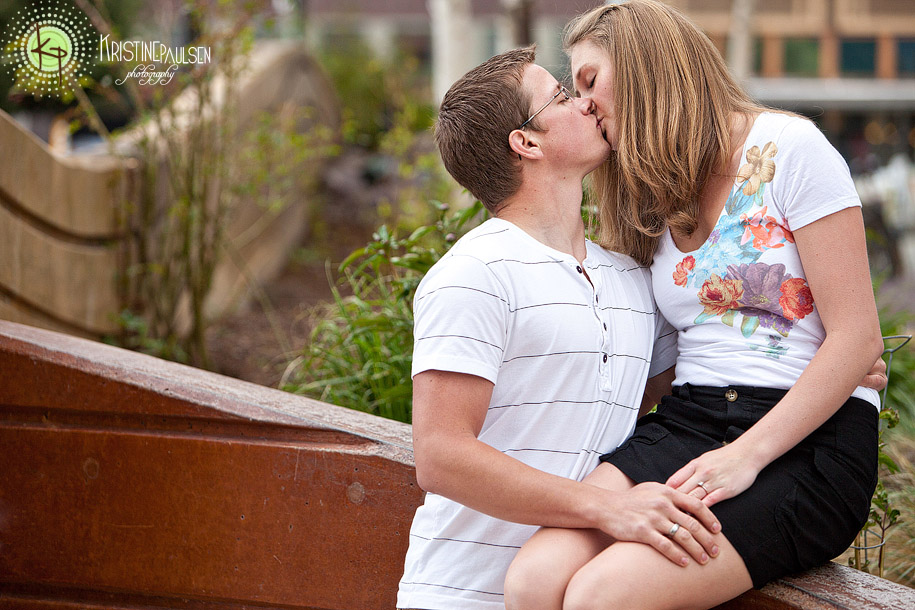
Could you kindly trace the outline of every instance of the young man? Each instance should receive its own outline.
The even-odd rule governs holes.
[[[447,170],[491,211],[494,217],[464,236],[423,279],[415,299],[414,404],[413,434],[417,478],[427,495],[414,520],[397,607],[436,610],[503,608],[503,581],[512,557],[539,525],[597,529],[611,539],[639,541],[653,546],[678,565],[706,561],[717,552],[718,525],[710,511],[697,499],[659,484],[640,485],[621,494],[578,482],[596,466],[598,456],[615,448],[633,432],[647,378],[654,376],[659,388],[669,389],[676,354],[675,337],[656,312],[647,272],[630,258],[605,251],[586,240],[580,212],[583,178],[611,153],[589,99],[573,98],[546,70],[534,64],[533,49],[521,49],[498,55],[467,74],[448,91],[441,106],[435,137]]]

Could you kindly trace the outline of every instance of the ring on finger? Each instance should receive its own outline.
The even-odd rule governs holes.
[[[705,482],[703,481],[701,481],[697,483],[697,486],[702,488],[705,492],[707,495],[709,492],[709,491],[705,486]]]
[[[670,538],[674,537],[681,527],[679,523],[673,523],[673,524],[669,530],[666,535]]]

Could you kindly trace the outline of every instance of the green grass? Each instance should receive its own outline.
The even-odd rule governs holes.
[[[884,577],[904,585],[915,588],[915,436],[903,430],[895,430],[887,436],[887,451],[899,468],[896,473],[885,475],[883,480],[887,489],[889,501],[899,512],[899,519],[887,535]]]

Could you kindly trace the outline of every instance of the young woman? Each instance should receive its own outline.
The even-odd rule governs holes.
[[[506,581],[507,609],[709,608],[782,575],[818,565],[842,553],[865,522],[876,481],[878,395],[858,385],[883,350],[869,272],[860,204],[845,162],[809,120],[755,105],[733,80],[715,47],[691,22],[671,8],[651,0],[634,0],[596,8],[569,23],[565,41],[576,89],[592,100],[612,152],[608,162],[592,174],[604,246],[630,255],[650,267],[658,309],[677,330],[679,354],[671,396],[665,397],[656,412],[641,418],[632,439],[602,460],[586,482],[620,490],[645,481],[660,481],[704,500],[722,524],[715,556],[675,564],[648,545],[614,541],[593,530],[542,529],[520,550]],[[656,524],[671,538],[683,539],[696,522]]]

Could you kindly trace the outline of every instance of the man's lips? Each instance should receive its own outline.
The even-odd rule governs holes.
[[[597,129],[600,130],[602,138],[606,141],[606,133],[604,132],[602,124],[603,120],[602,118],[598,118],[596,124]]]

